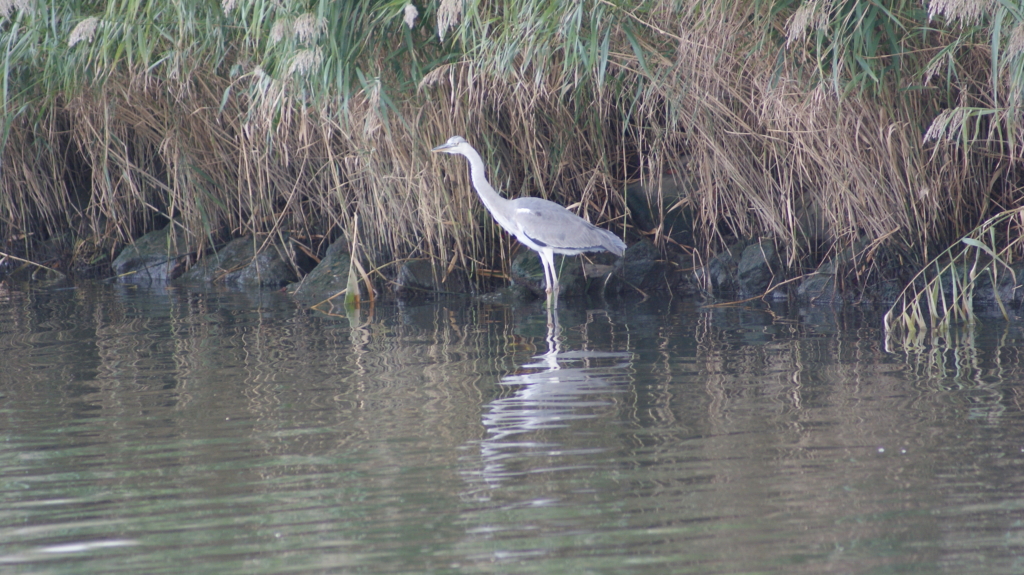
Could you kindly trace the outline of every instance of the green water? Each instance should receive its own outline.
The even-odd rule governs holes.
[[[957,348],[896,355],[884,350],[878,312],[750,307],[706,309],[678,300],[564,302],[553,327],[542,308],[488,306],[464,298],[422,305],[380,305],[352,320],[303,309],[283,295],[82,284],[74,289],[25,291],[0,285],[0,573],[786,573],[1024,573],[1024,431],[1020,325],[982,324]]]

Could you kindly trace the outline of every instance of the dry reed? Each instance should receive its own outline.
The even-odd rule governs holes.
[[[0,191],[0,235],[26,244],[68,234],[89,239],[108,255],[161,222],[180,221],[195,251],[232,235],[267,233],[328,239],[349,234],[358,217],[361,242],[372,269],[409,256],[431,258],[462,278],[483,281],[474,269],[503,269],[514,246],[493,225],[473,196],[464,170],[430,157],[429,148],[459,133],[483,151],[493,181],[506,195],[537,195],[572,205],[585,218],[668,248],[672,242],[658,220],[653,230],[635,230],[625,212],[625,185],[638,179],[655,192],[656,211],[693,210],[697,247],[707,255],[733,237],[774,237],[793,275],[857,245],[875,246],[849,271],[862,285],[893,272],[881,258],[921,265],[991,215],[1020,201],[1012,166],[1022,147],[1016,103],[1023,83],[1012,71],[1021,57],[1019,22],[1009,22],[998,62],[974,38],[987,33],[984,17],[955,3],[932,3],[928,17],[900,4],[880,11],[874,3],[856,26],[845,3],[730,3],[681,5],[666,1],[430,2],[417,8],[406,1],[298,5],[227,0],[221,5],[112,5],[94,13],[75,2],[29,18],[24,3],[4,3],[0,34],[7,47]],[[670,204],[659,198],[663,173],[687,173],[692,193]],[[940,33],[915,34],[927,25]]]

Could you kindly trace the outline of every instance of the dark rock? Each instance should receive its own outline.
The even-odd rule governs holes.
[[[861,298],[861,303],[883,303],[890,304],[896,301],[903,289],[904,285],[897,281],[890,279],[883,279],[866,290],[866,295]]]
[[[658,288],[663,286],[666,268],[659,250],[650,242],[645,240],[634,244],[627,249],[623,256],[622,276],[624,280],[637,287],[644,289]]]
[[[867,294],[860,295],[850,294],[844,295],[840,290],[840,275],[843,269],[849,269],[854,265],[859,254],[863,254],[865,243],[864,239],[858,239],[853,246],[844,250],[821,263],[816,270],[801,281],[797,291],[797,298],[799,302],[811,304],[816,303],[838,304],[860,300],[864,303],[875,301],[884,300],[883,294],[890,292],[894,287],[890,284],[884,281],[867,292],[878,293],[873,295]]]
[[[342,239],[331,244],[324,257],[315,268],[300,281],[289,284],[285,288],[288,293],[305,303],[313,304],[327,299],[339,294],[346,289],[351,262],[350,256],[347,252],[349,243]]]
[[[1011,308],[1019,307],[1024,296],[1024,269],[1016,263],[1010,268],[990,261],[983,267],[975,268],[974,264],[957,263],[944,268],[937,284],[946,300],[961,299],[966,289],[972,289],[971,298],[974,313],[981,317],[997,317],[1002,315],[1004,308],[1008,313]],[[973,269],[976,274],[972,282],[970,275]],[[997,265],[995,278],[991,269]],[[954,291],[954,283],[958,284]]]
[[[400,296],[407,297],[418,295],[428,292],[436,291],[441,282],[437,276],[437,271],[432,262],[425,259],[414,259],[403,263],[400,268],[396,280],[396,291]]]
[[[828,262],[821,265],[816,272],[804,278],[797,290],[797,297],[799,301],[807,303],[832,303],[840,300],[833,263]]]
[[[643,230],[653,230],[660,225],[662,233],[680,243],[691,244],[693,237],[693,212],[687,201],[697,187],[696,178],[686,175],[687,163],[685,158],[680,158],[682,170],[678,172],[668,171],[660,181],[650,186],[634,183],[626,188],[625,197],[631,220],[636,227]]]
[[[804,303],[840,303],[846,301],[838,286],[840,270],[842,266],[851,264],[853,260],[854,248],[847,248],[821,264],[816,271],[802,280],[797,291],[797,300]]]
[[[291,262],[292,256],[289,246],[274,242],[267,242],[264,247],[262,240],[247,236],[232,241],[218,250],[207,255],[191,269],[180,276],[177,280],[183,283],[221,283],[238,287],[278,287],[297,279]],[[256,249],[261,247],[262,251],[257,254]]]
[[[997,305],[1001,302],[1004,306],[1019,302],[1024,294],[1024,268],[1016,264],[1012,270],[1000,265],[996,270],[995,279],[990,270],[984,271],[978,275],[975,285],[974,300],[975,305],[988,306]],[[998,289],[993,289],[994,278],[998,283]],[[990,264],[990,269],[997,266],[999,264]]]
[[[770,286],[775,275],[773,270],[777,267],[778,257],[774,244],[769,241],[759,241],[748,246],[743,250],[742,255],[738,264],[736,276],[740,295],[745,298],[764,294]]]
[[[579,296],[588,293],[606,293],[615,294],[628,293],[636,289],[644,292],[661,289],[667,286],[666,280],[668,269],[659,250],[649,241],[641,241],[627,248],[621,259],[609,253],[593,253],[586,256],[555,257],[555,265],[559,272],[560,295]],[[546,293],[542,267],[537,253],[530,251],[518,253],[511,266],[512,283],[529,289],[536,297],[545,297]]]
[[[432,261],[425,259],[414,259],[403,263],[399,270],[396,280],[396,294],[401,298],[407,299],[432,293],[461,291],[453,280],[444,276],[444,271],[436,267]]]
[[[742,253],[749,242],[742,240],[726,248],[715,256],[704,266],[694,271],[696,283],[703,289],[710,289],[712,294],[719,297],[734,295],[738,290],[739,284],[737,274],[738,262],[736,256]]]
[[[614,267],[619,270],[608,281],[605,289],[609,293],[627,293],[635,289],[645,292],[660,289],[667,286],[666,280],[667,268],[661,253],[651,242],[645,240],[636,243],[629,247],[622,256],[622,262]]]
[[[112,267],[119,281],[128,283],[149,282],[164,282],[177,278],[184,270],[185,259],[190,253],[187,249],[185,235],[180,226],[172,223],[162,229],[148,233],[124,248],[113,262]]]
[[[493,292],[479,294],[475,299],[483,303],[499,305],[514,305],[533,301],[538,298],[531,290],[522,285],[512,283]]]
[[[542,264],[538,254],[530,250],[523,249],[514,257],[510,269],[512,283],[526,288],[537,297],[544,297],[546,287]],[[560,256],[556,256],[556,267],[561,268]]]
[[[515,257],[510,267],[511,278],[514,283],[528,289],[537,297],[546,297],[546,288],[543,269],[539,255],[531,250],[522,250]],[[568,256],[555,255],[554,262],[558,276],[560,296],[579,296],[586,292],[587,283],[582,262],[580,256]]]

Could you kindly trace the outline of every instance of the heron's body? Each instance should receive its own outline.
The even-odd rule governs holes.
[[[527,197],[510,200],[501,197],[486,180],[482,158],[462,137],[455,136],[432,151],[463,155],[469,160],[471,181],[482,202],[500,226],[540,255],[544,269],[549,305],[556,308],[558,296],[558,283],[554,263],[554,254],[575,255],[587,252],[607,251],[621,257],[627,246],[613,233],[589,223],[558,204],[539,198]]]

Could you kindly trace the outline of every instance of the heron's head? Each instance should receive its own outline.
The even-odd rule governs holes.
[[[464,138],[460,136],[453,136],[442,145],[432,148],[432,152],[440,152],[452,154],[458,154],[463,153],[464,150],[472,148]]]

